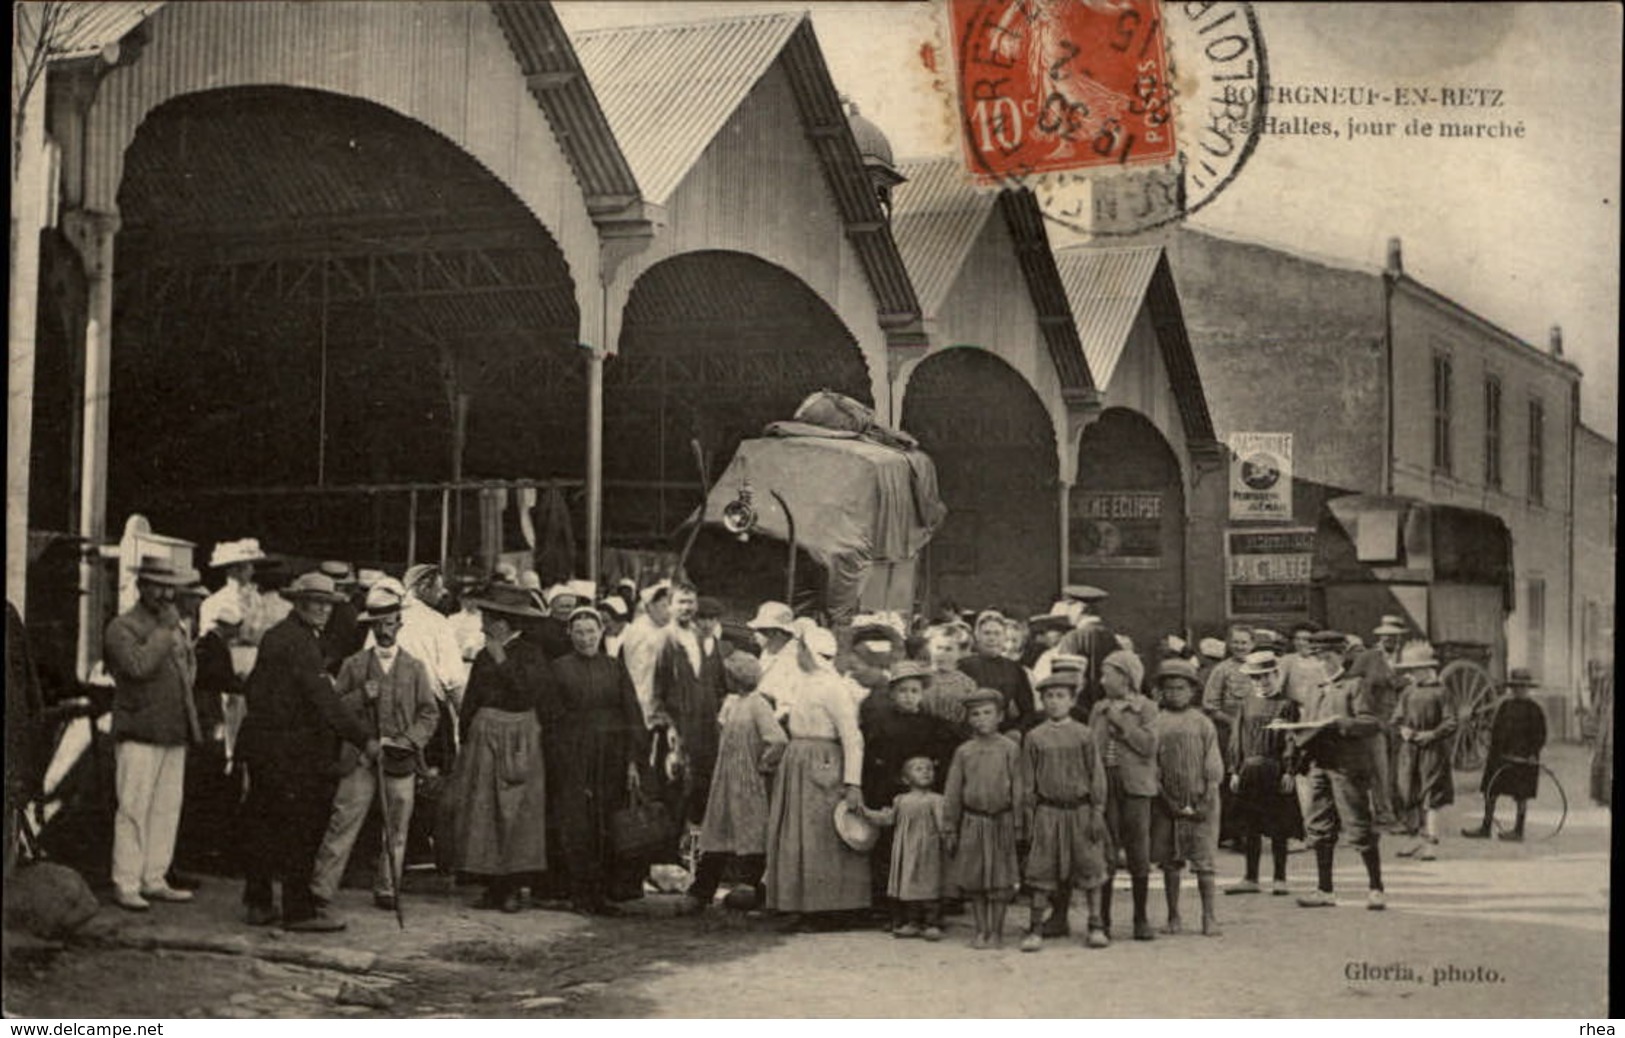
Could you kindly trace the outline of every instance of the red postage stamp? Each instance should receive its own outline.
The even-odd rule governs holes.
[[[980,179],[991,180],[1068,170],[1168,162],[1177,154],[1164,23],[1159,0],[951,0],[949,14],[953,33],[960,120],[969,167]]]

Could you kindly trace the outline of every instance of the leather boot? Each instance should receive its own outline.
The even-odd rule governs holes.
[[[1148,918],[1149,876],[1131,877],[1131,885],[1133,904],[1133,935],[1135,940],[1152,940],[1155,934]]]
[[[1042,937],[1064,937],[1070,934],[1068,916],[1072,893],[1070,888],[1055,891],[1050,897],[1052,913],[1042,925],[1040,932]]]

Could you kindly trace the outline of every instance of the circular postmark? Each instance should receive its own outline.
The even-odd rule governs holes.
[[[1235,179],[1257,146],[1268,100],[1267,60],[1253,7],[1242,0],[951,0],[948,6],[954,52],[961,141],[969,170],[981,182],[1032,189],[1048,217],[1075,230],[1098,236],[1135,234],[1182,219],[1211,202]]]

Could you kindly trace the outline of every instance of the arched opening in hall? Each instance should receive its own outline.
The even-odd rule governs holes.
[[[109,527],[139,510],[161,531],[205,542],[254,534],[272,549],[298,554],[399,562],[413,541],[418,559],[438,559],[443,494],[424,489],[413,506],[401,484],[582,476],[586,386],[576,348],[579,320],[571,272],[550,233],[503,183],[453,142],[393,110],[352,97],[290,87],[251,87],[183,94],[151,111],[128,150],[118,199],[122,223],[116,242],[109,496]],[[449,555],[467,557],[478,549],[491,504],[470,492],[447,496]]]
[[[1069,494],[1069,581],[1094,585],[1110,593],[1101,610],[1115,631],[1132,637],[1138,650],[1146,651],[1163,635],[1185,631],[1185,493],[1178,457],[1151,420],[1132,410],[1110,407],[1083,432],[1079,445],[1077,478]]]
[[[1057,592],[1059,568],[1059,515],[1056,441],[1051,417],[1027,381],[1003,359],[982,348],[947,349],[924,359],[908,381],[902,408],[901,427],[917,437],[936,465],[940,493],[949,515],[926,551],[925,602],[932,609],[950,601],[961,608],[1001,607],[1025,616],[1051,601]]]
[[[623,552],[640,549],[674,550],[682,544],[672,535],[701,502],[701,474],[692,443],[699,442],[712,481],[726,468],[742,439],[759,436],[768,423],[790,419],[803,397],[827,388],[873,405],[868,368],[856,340],[833,309],[797,276],[752,255],[728,251],[682,253],[650,267],[635,283],[625,310],[618,354],[607,362],[604,387],[605,573],[612,575],[634,569]],[[763,541],[717,557],[708,531],[687,569],[712,592],[727,594],[717,582],[725,573],[752,567],[782,570],[783,554]]]

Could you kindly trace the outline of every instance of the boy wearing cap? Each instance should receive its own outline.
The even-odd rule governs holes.
[[[1105,807],[1107,781],[1102,758],[1091,730],[1071,716],[1076,696],[1077,676],[1054,673],[1039,684],[1045,719],[1028,731],[1022,741],[1019,775],[1026,797],[1028,816],[1022,828],[1032,836],[1023,874],[1023,885],[1031,890],[1031,924],[1021,944],[1022,951],[1033,952],[1041,949],[1045,908],[1048,901],[1063,933],[1073,888],[1084,890],[1088,903],[1088,947],[1106,947],[1110,940],[1099,912],[1099,889],[1107,877]]]
[[[1367,907],[1373,911],[1385,908],[1378,836],[1372,822],[1370,788],[1375,774],[1367,739],[1379,726],[1362,680],[1346,674],[1344,667],[1345,638],[1339,631],[1325,630],[1315,633],[1313,642],[1327,676],[1316,689],[1303,713],[1303,721],[1315,726],[1303,731],[1296,739],[1306,780],[1299,794],[1307,793],[1304,821],[1307,842],[1315,849],[1318,880],[1317,890],[1296,900],[1304,908],[1336,906],[1333,884],[1334,851],[1340,833],[1360,854],[1367,871],[1369,887]]]
[[[711,904],[730,858],[738,860],[755,895],[748,905],[729,894],[729,907],[758,907],[766,901],[762,880],[765,869],[769,803],[769,780],[788,744],[787,736],[775,717],[772,703],[759,690],[761,663],[745,652],[731,654],[723,663],[729,683],[739,694],[729,697],[721,717],[721,731],[713,780],[710,785],[700,836],[700,860],[682,909],[686,912],[698,911]]]
[[[1514,799],[1516,810],[1514,829],[1497,834],[1501,840],[1516,842],[1523,841],[1528,801],[1537,795],[1540,772],[1539,756],[1547,739],[1546,719],[1541,707],[1529,698],[1529,690],[1537,685],[1528,670],[1515,667],[1508,676],[1504,686],[1509,695],[1499,703],[1492,719],[1490,741],[1481,783],[1485,804],[1483,823],[1475,829],[1463,829],[1463,836],[1476,839],[1487,838],[1493,826],[1496,803],[1499,796],[1506,795]]]
[[[1197,668],[1182,659],[1171,659],[1160,662],[1156,679],[1163,706],[1154,723],[1157,740],[1158,799],[1153,808],[1151,832],[1152,855],[1163,869],[1167,907],[1166,934],[1181,933],[1180,896],[1181,871],[1187,862],[1196,875],[1202,909],[1202,934],[1213,937],[1220,934],[1215,915],[1215,863],[1219,825],[1219,788],[1225,774],[1217,733],[1211,719],[1191,707],[1197,690]]]
[[[182,902],[192,900],[191,892],[173,889],[165,880],[172,861],[182,807],[187,744],[201,740],[192,694],[196,663],[192,646],[183,629],[175,598],[178,589],[196,582],[197,573],[179,570],[166,560],[147,558],[135,570],[138,601],[106,626],[104,642],[105,664],[115,683],[111,730],[116,742],[115,784],[118,805],[113,832],[112,877],[116,904],[130,911],[147,911],[151,901]]]
[[[1438,661],[1432,647],[1424,641],[1403,647],[1393,667],[1409,679],[1402,690],[1391,720],[1398,746],[1396,775],[1396,806],[1407,829],[1422,833],[1420,843],[1398,854],[1433,861],[1439,838],[1438,812],[1455,800],[1450,756],[1458,721],[1439,681]]]
[[[1147,914],[1152,804],[1159,792],[1157,769],[1156,703],[1141,693],[1127,660],[1119,660],[1103,670],[1105,697],[1095,704],[1088,721],[1106,774],[1105,818],[1109,839],[1107,858],[1109,873],[1101,891],[1102,931],[1110,937],[1112,913],[1111,904],[1119,848],[1124,853],[1131,884],[1133,911],[1133,935],[1136,940],[1153,940],[1153,933]]]
[[[349,655],[341,664],[334,689],[343,704],[379,741],[382,753],[383,791],[378,790],[378,769],[349,743],[341,745],[337,763],[340,776],[326,833],[317,855],[311,888],[320,902],[330,903],[336,894],[355,843],[375,799],[381,795],[387,812],[389,848],[379,854],[373,890],[376,906],[393,911],[398,893],[395,880],[402,874],[407,836],[414,807],[416,776],[422,765],[422,754],[439,723],[439,708],[427,668],[395,643],[401,624],[402,598],[388,587],[376,587],[368,592],[364,611],[355,619],[370,630],[374,646]]]

